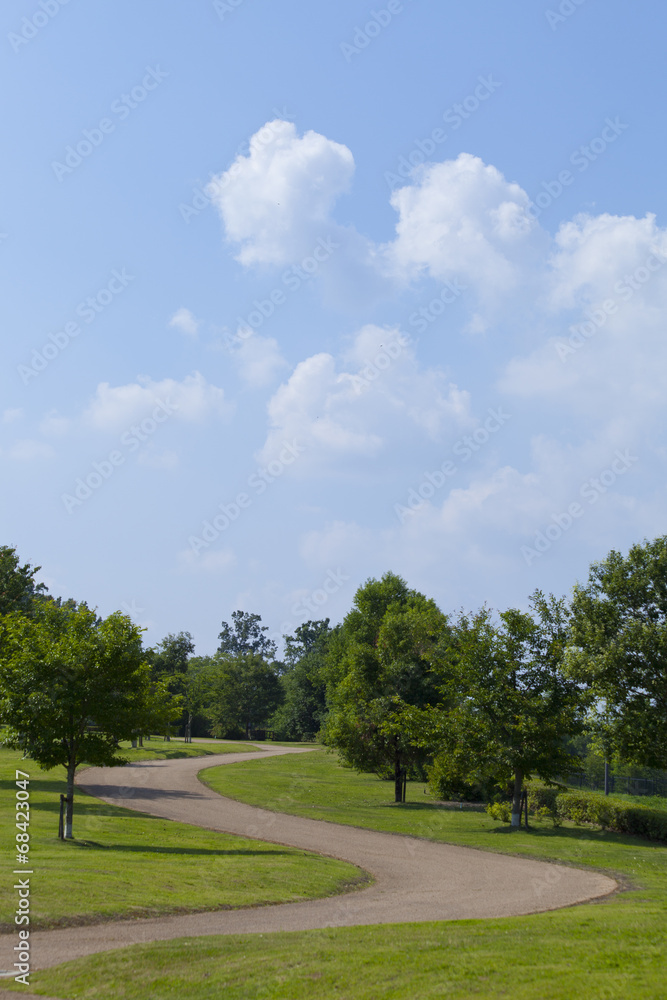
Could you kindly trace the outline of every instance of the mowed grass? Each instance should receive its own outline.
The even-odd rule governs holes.
[[[122,756],[130,762],[154,759],[171,759],[233,753],[262,752],[259,748],[249,743],[212,740],[185,743],[182,737],[173,737],[169,742],[161,738],[152,737],[148,742],[145,738],[143,747],[133,748],[130,741],[121,741],[120,746]]]
[[[315,753],[260,760],[205,771],[207,782],[224,794],[287,812],[493,850],[594,867],[622,879],[626,889],[602,902],[518,918],[331,929],[270,935],[251,935],[179,940],[134,947],[90,957],[34,976],[35,991],[70,1000],[169,1000],[186,996],[191,1000],[341,1000],[421,1000],[476,998],[526,1000],[667,1000],[667,848],[660,844],[570,825],[554,830],[548,822],[535,824],[531,830],[512,833],[482,813],[437,806],[423,794],[423,785],[408,785],[408,803],[393,805],[393,785],[340,767],[330,754]]]
[[[22,760],[19,752],[1,750],[0,755],[0,819],[6,870],[25,867],[14,862],[16,768],[30,775],[30,852],[32,929],[80,924],[119,917],[149,916],[291,901],[335,894],[365,878],[354,866],[301,851],[158,819],[107,804],[79,791],[75,794],[74,841],[60,841],[57,837],[60,792],[65,792],[64,768],[43,772],[32,760]],[[14,930],[15,895],[12,890],[3,892],[0,902],[0,931]]]

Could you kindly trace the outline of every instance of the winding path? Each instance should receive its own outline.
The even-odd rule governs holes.
[[[133,944],[187,936],[305,930],[313,928],[522,915],[554,909],[604,896],[617,889],[616,881],[595,872],[349,826],[272,812],[222,797],[197,780],[198,771],[214,766],[259,758],[256,752],[144,762],[122,768],[90,768],[81,774],[80,787],[104,801],[157,816],[220,831],[304,849],[345,860],[373,874],[376,882],[369,888],[339,896],[294,903],[148,919],[114,921],[90,926],[32,933],[33,970],[51,966],[85,955]],[[264,749],[264,757],[310,751],[300,748]]]

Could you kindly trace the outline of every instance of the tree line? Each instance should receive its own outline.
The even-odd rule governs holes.
[[[102,620],[84,604],[51,598],[35,579],[39,567],[21,566],[15,549],[0,547],[0,717],[6,745],[19,747],[45,767],[64,765],[68,780],[67,836],[71,836],[74,772],[79,765],[124,763],[118,742],[153,733],[249,738],[265,734],[288,740],[318,739],[337,751],[344,764],[394,782],[394,800],[401,801],[406,779],[428,780],[437,797],[510,797],[516,823],[525,780],[535,776],[552,783],[578,767],[584,749],[591,747],[611,762],[666,768],[667,751],[667,536],[632,546],[626,557],[615,551],[591,567],[587,584],[577,584],[568,598],[533,592],[525,609],[447,613],[392,572],[361,585],[343,622],[332,627],[328,619],[305,622],[286,638],[281,660],[260,615],[237,610],[221,626],[218,649],[211,656],[198,656],[189,632],[171,633],[153,648],[143,649],[140,630],[119,611]]]

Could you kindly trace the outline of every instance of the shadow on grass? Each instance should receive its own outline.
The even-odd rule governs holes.
[[[60,842],[65,846],[71,846],[79,849],[160,855],[216,857],[223,856],[290,856],[294,851],[271,848],[266,850],[244,849],[217,849],[170,847],[159,847],[144,845],[130,845],[111,843],[105,844],[90,840],[76,840]]]

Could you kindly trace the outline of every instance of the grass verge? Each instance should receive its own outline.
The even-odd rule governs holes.
[[[169,1000],[186,996],[191,1000],[248,1000],[445,1000],[512,998],[516,1000],[572,1000],[573,996],[602,1000],[667,1000],[667,848],[655,843],[568,824],[554,830],[548,822],[536,822],[531,830],[512,833],[483,813],[438,806],[423,795],[423,786],[408,785],[413,802],[393,805],[391,784],[341,768],[330,754],[314,753],[241,763],[204,772],[208,784],[225,794],[286,812],[492,850],[593,867],[622,877],[631,889],[604,902],[524,917],[487,920],[332,929],[286,934],[186,939],[138,946],[87,958],[34,976],[35,991],[70,1000]]]
[[[362,875],[354,866],[300,851],[163,820],[107,804],[80,792],[75,796],[74,841],[57,840],[59,793],[66,791],[61,768],[44,773],[33,761],[22,760],[20,752],[1,750],[0,755],[0,813],[7,865],[13,864],[15,779],[16,767],[30,775],[30,866],[32,870],[31,929],[73,925],[120,917],[151,916],[289,901],[331,895],[351,886]],[[14,931],[15,893],[8,891],[0,903],[0,931]]]

